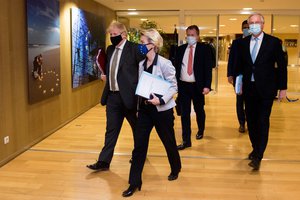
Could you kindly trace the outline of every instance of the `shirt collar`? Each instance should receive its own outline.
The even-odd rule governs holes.
[[[264,32],[262,32],[258,37],[257,36],[258,40],[262,41],[264,34]],[[255,37],[253,36],[251,36],[251,40],[254,40]]]
[[[125,44],[127,41],[126,39],[119,47],[116,47],[120,50],[122,50],[124,48]]]

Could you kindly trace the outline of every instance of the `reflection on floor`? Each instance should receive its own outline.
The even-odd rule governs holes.
[[[225,62],[218,67],[219,80],[218,91],[207,96],[205,105],[207,120],[204,140],[196,140],[195,135],[197,131],[194,114],[192,114],[192,147],[180,152],[183,167],[178,180],[170,182],[166,179],[170,170],[164,149],[155,131],[151,135],[148,155],[143,174],[143,185],[142,190],[133,195],[132,199],[190,199],[221,200],[225,199],[244,200],[272,200],[297,199],[300,195],[299,189],[300,179],[300,134],[298,126],[299,122],[299,102],[274,102],[271,123],[269,143],[261,168],[260,172],[252,172],[248,164],[247,156],[251,149],[248,135],[239,133],[235,110],[235,97],[232,86],[227,83]],[[105,119],[105,108],[98,105],[93,108],[24,153],[0,169],[0,188],[2,200],[32,199],[67,200],[122,199],[121,194],[128,186],[129,161],[133,145],[132,133],[127,122],[125,122],[118,141],[110,170],[105,172],[94,173],[88,170],[84,165],[94,163],[104,143]],[[289,68],[289,83],[292,92],[288,93],[289,98],[299,98],[299,68]],[[176,116],[175,123],[175,128],[177,143],[181,143],[181,131],[180,118]]]

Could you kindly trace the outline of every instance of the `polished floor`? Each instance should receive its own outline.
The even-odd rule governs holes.
[[[216,200],[289,200],[300,199],[300,132],[298,126],[300,122],[299,101],[291,103],[286,101],[280,103],[274,101],[271,123],[269,143],[259,172],[253,172],[248,165],[247,155],[251,150],[247,132],[243,135],[237,131],[238,125],[235,113],[235,97],[232,86],[227,83],[225,62],[219,66],[219,81],[218,92],[209,94],[206,99],[206,110],[207,118],[205,136],[202,140],[195,140],[195,135],[197,131],[194,114],[192,114],[193,139],[191,148],[181,151],[182,169],[178,180],[170,182],[166,179],[170,171],[165,151],[155,131],[151,134],[149,150],[144,170],[142,190],[135,193],[130,199],[161,200],[183,200],[187,199]],[[133,145],[132,135],[128,124],[125,121],[116,147],[114,157],[109,171],[95,173],[86,168],[86,164],[94,163],[104,142],[105,120],[105,108],[98,105],[82,115],[4,166],[0,168],[0,182],[1,200],[105,200],[125,199],[120,195],[128,186],[129,161]],[[289,68],[289,82],[290,90],[288,94],[289,98],[299,98],[300,76],[299,68]],[[180,119],[176,116],[175,123],[175,128],[177,143],[181,143],[181,132]]]

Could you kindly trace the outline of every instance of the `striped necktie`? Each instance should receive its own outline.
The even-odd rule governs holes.
[[[111,91],[116,91],[116,80],[115,75],[116,77],[116,71],[118,58],[119,48],[116,48],[115,51],[115,53],[113,57],[111,68],[110,75]]]

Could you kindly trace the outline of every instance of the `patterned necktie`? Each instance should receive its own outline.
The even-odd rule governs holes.
[[[113,57],[111,68],[110,77],[111,87],[111,91],[116,91],[116,77],[115,79],[117,64],[118,58],[119,48],[116,48],[115,51],[115,53]]]
[[[193,47],[191,44],[190,48],[188,62],[188,66],[187,71],[188,75],[191,75],[193,72]]]
[[[251,55],[251,56],[253,63],[255,62],[257,53],[258,43],[258,38],[254,38],[255,42],[255,43],[252,50]]]

